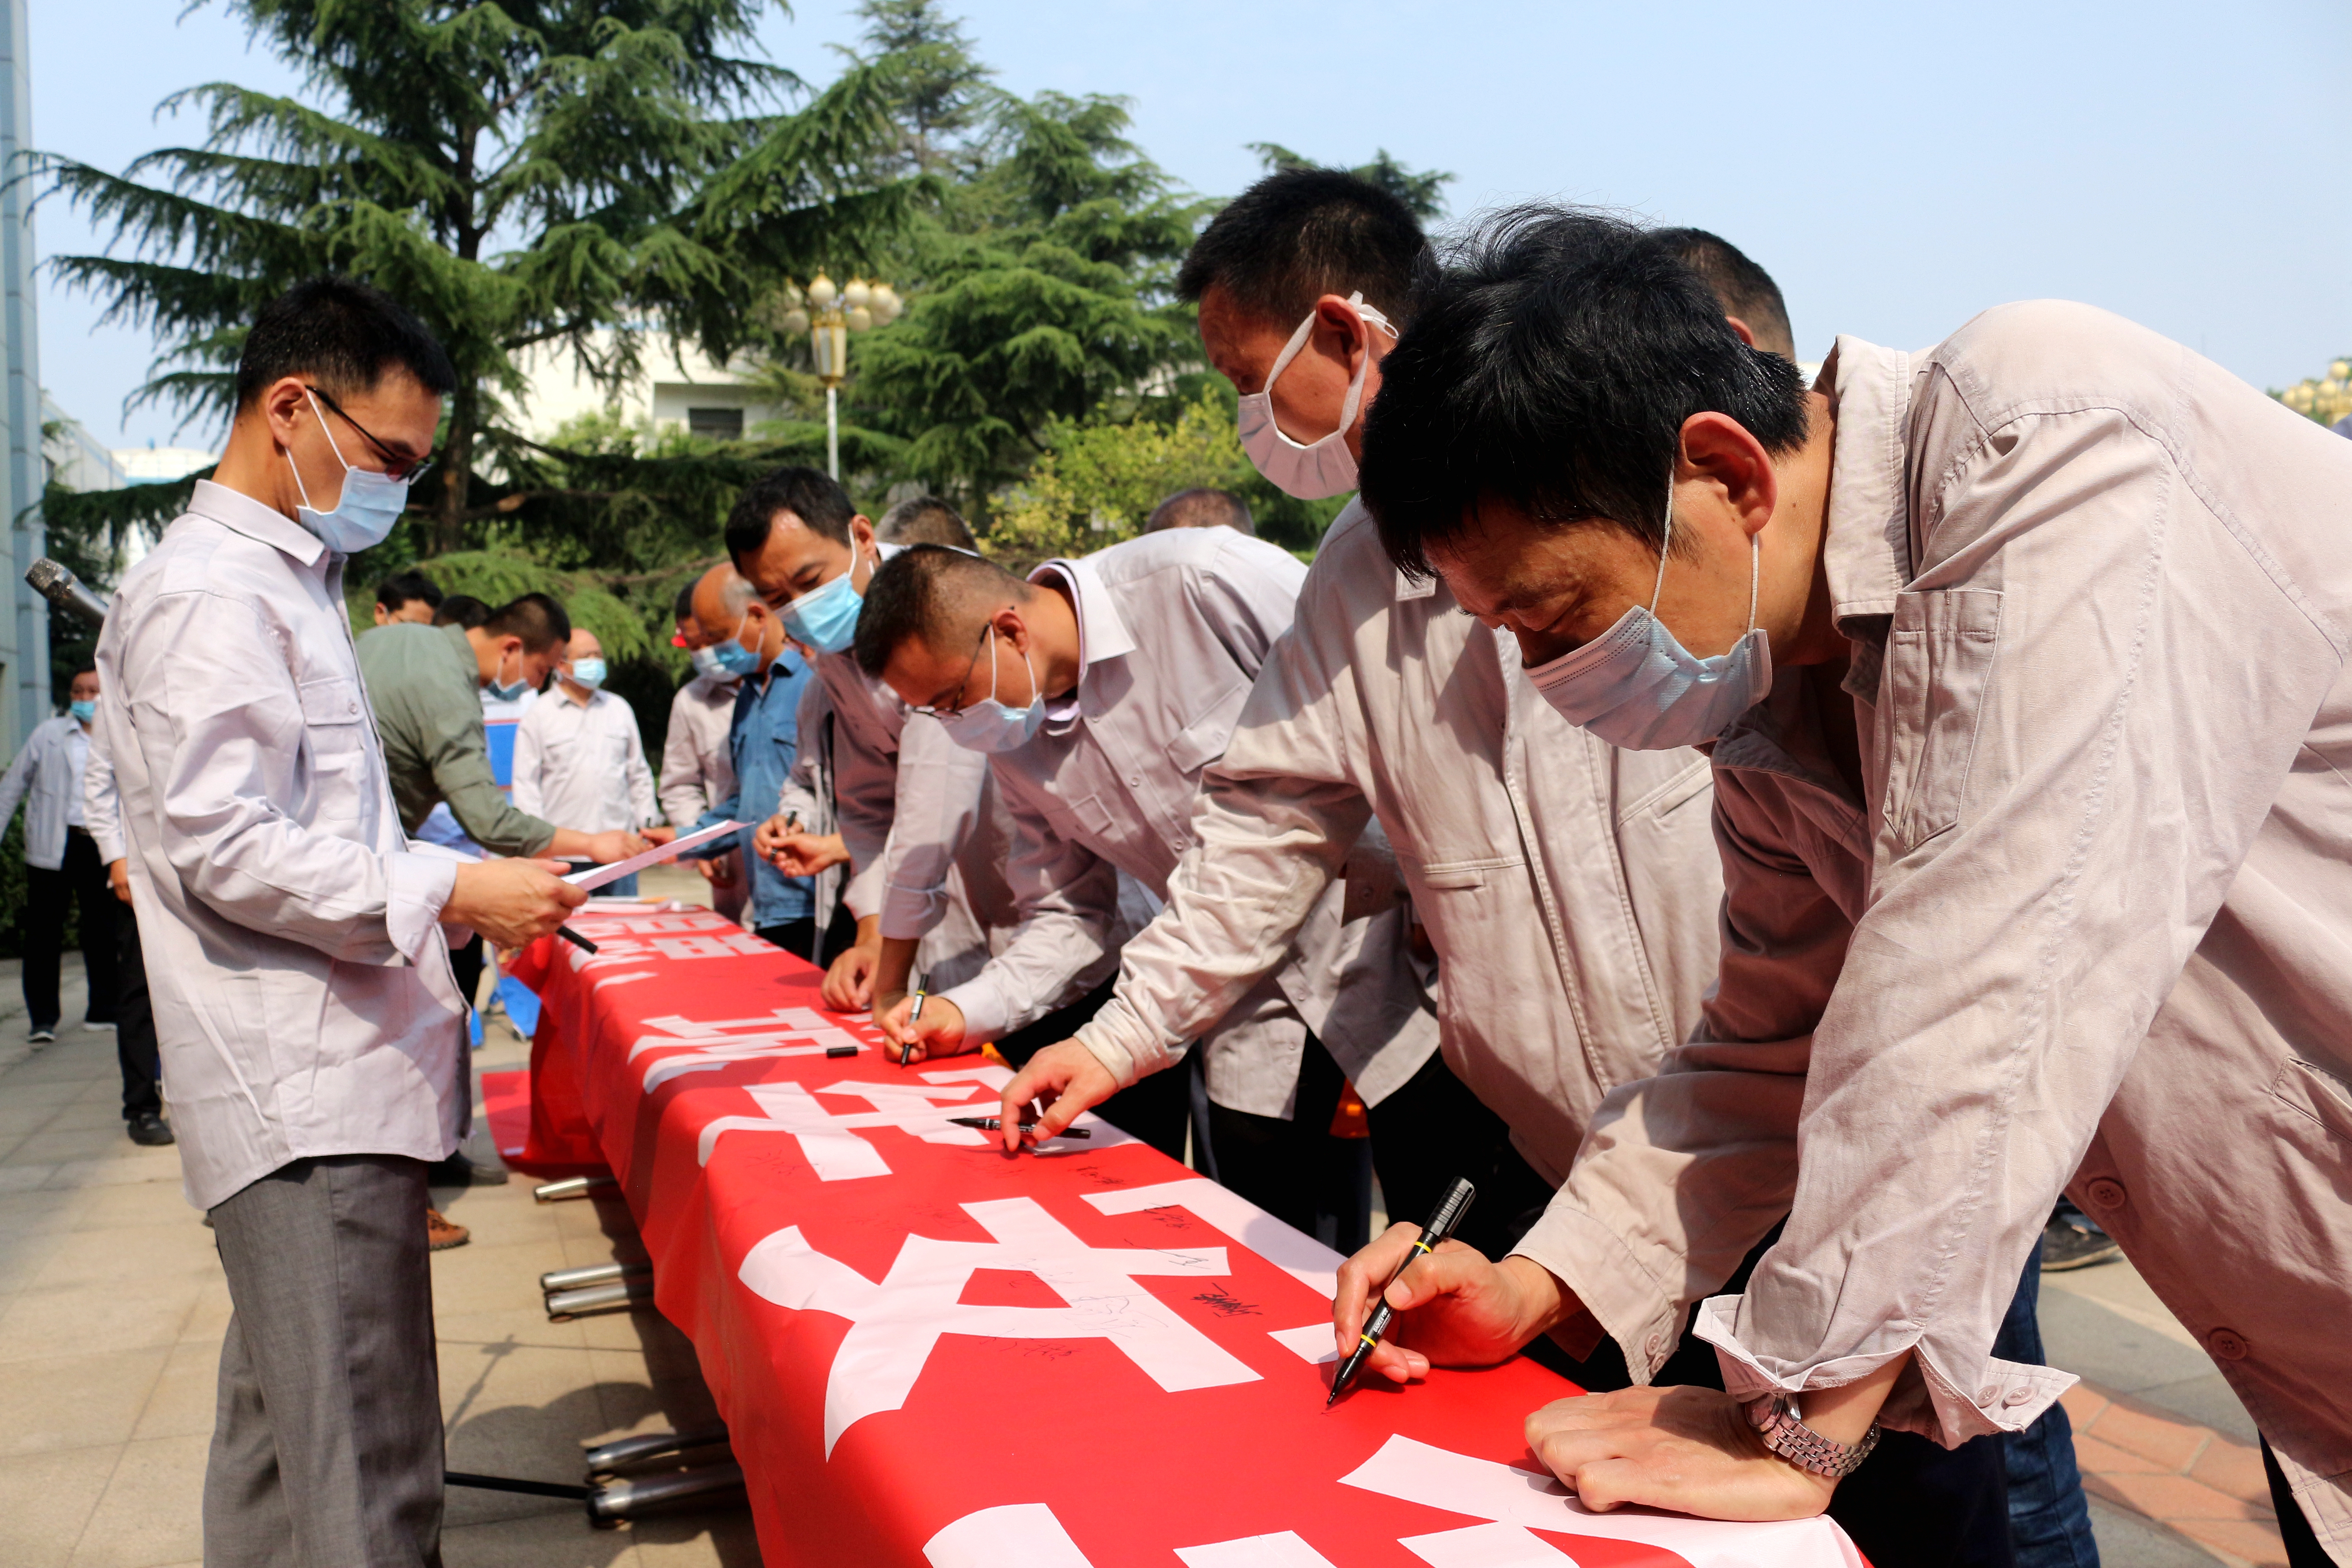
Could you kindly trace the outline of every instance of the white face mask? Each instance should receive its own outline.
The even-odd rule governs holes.
[[[300,495],[297,520],[331,550],[349,556],[382,542],[398,521],[405,507],[411,481],[351,466],[342,457],[316,399],[306,388],[306,397],[345,474],[337,504],[331,510],[320,511],[311,507],[305,484],[289,449],[287,457]]]
[[[1237,416],[1238,437],[1254,465],[1266,479],[1289,495],[1303,500],[1318,500],[1343,494],[1357,487],[1357,463],[1344,438],[1359,417],[1371,355],[1368,350],[1354,372],[1335,432],[1303,446],[1278,429],[1270,395],[1275,382],[1306,345],[1318,316],[1311,311],[1278,354],[1260,392],[1240,397]],[[1347,300],[1363,321],[1395,340],[1398,331],[1379,310],[1365,304],[1359,290]]]
[[[1026,708],[1013,709],[1001,702],[996,696],[998,673],[996,648],[998,635],[992,629],[984,634],[990,648],[992,674],[990,697],[953,713],[932,713],[960,747],[985,752],[1003,752],[1017,749],[1034,735],[1045,720],[1045,700],[1026,654],[1023,656],[1034,694]]]
[[[1525,672],[1542,696],[1562,716],[1610,743],[1629,750],[1665,750],[1713,741],[1770,691],[1772,679],[1769,637],[1755,623],[1760,575],[1760,535],[1751,535],[1751,593],[1748,630],[1727,653],[1703,659],[1691,655],[1654,616],[1671,541],[1672,486],[1670,481],[1660,567],[1651,607],[1631,606],[1609,631],[1570,652]]]

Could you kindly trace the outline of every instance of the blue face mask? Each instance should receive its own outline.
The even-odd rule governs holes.
[[[690,665],[698,676],[715,677],[730,674],[724,667],[717,653],[710,647],[693,649],[690,654]]]
[[[952,713],[933,713],[959,746],[985,752],[1007,752],[1021,747],[1035,734],[1045,718],[1045,701],[1025,653],[1023,660],[1029,670],[1033,697],[1028,706],[1015,710],[997,700],[996,634],[992,627],[983,634],[989,645],[992,668],[991,697]]]
[[[748,619],[748,609],[731,637],[713,647],[709,651],[719,668],[730,675],[739,678],[748,678],[757,674],[760,667],[759,651],[744,647],[740,640],[743,625]]]
[[[344,460],[314,396],[306,390],[306,395],[345,474],[336,507],[323,513],[311,507],[305,484],[289,451],[287,458],[301,497],[297,520],[331,550],[349,556],[383,542],[404,510],[410,482],[370,470],[355,468]]]
[[[836,578],[790,602],[782,611],[787,631],[803,645],[820,652],[837,655],[851,647],[864,599],[853,583],[857,563],[856,547],[853,542],[851,567]]]
[[[1769,638],[1754,623],[1760,574],[1760,536],[1751,536],[1751,595],[1748,630],[1727,653],[1705,658],[1691,655],[1653,614],[1664,573],[1673,515],[1670,489],[1658,580],[1650,609],[1634,605],[1605,633],[1573,651],[1526,672],[1549,704],[1570,721],[1612,744],[1629,750],[1665,750],[1711,742],[1770,692],[1772,677]]]
[[[601,658],[585,658],[572,662],[571,679],[576,684],[593,691],[600,688],[607,677],[607,666]]]
[[[68,706],[69,714],[76,720],[86,723],[93,720],[96,712],[97,705],[95,700],[72,700]]]
[[[500,678],[504,673],[508,655],[502,654],[499,668],[499,677],[495,677],[484,689],[493,700],[502,703],[510,703],[518,701],[531,689],[527,681],[518,681],[510,685],[504,683]]]

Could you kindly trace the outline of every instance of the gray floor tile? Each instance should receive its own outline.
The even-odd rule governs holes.
[[[10,1457],[43,1451],[122,1444],[130,1439],[170,1355],[164,1347],[60,1357],[13,1363],[0,1379],[0,1454]]]
[[[0,1466],[0,1560],[14,1568],[65,1568],[99,1503],[121,1455],[120,1446],[108,1446],[16,1456]]]
[[[2098,1544],[2102,1568],[2223,1568],[2221,1561],[2192,1542],[2160,1524],[2093,1496],[2089,1500],[2092,1523]]]
[[[70,1558],[70,1568],[152,1568],[200,1557],[203,1553],[201,1486],[209,1438],[198,1436],[135,1441],[127,1445],[103,1494]]]

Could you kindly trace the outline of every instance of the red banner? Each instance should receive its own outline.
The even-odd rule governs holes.
[[[1525,1359],[1402,1388],[1366,1384],[1327,1413],[1334,1253],[1095,1118],[1080,1122],[1092,1135],[1014,1159],[949,1117],[992,1114],[1006,1069],[975,1056],[898,1068],[866,1021],[820,1010],[817,972],[710,913],[586,914],[573,922],[600,950],[537,943],[515,968],[545,1001],[533,1050],[530,1164],[604,1163],[620,1181],[655,1264],[658,1308],[690,1336],[733,1437],[768,1564],[1055,1568],[1531,1568],[1536,1565],[1824,1568],[1860,1561],[1832,1523],[1721,1524],[1640,1510],[1584,1513],[1524,1448],[1524,1415],[1574,1388]]]

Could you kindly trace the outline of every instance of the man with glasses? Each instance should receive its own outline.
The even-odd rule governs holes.
[[[551,932],[585,896],[531,859],[464,861],[410,844],[394,813],[383,752],[369,721],[343,595],[345,555],[379,542],[398,520],[457,377],[444,353],[415,318],[376,289],[330,277],[299,285],[264,309],[244,342],[226,451],[156,549],[127,574],[100,640],[100,731],[115,772],[128,875],[148,952],[152,1005],[188,1198],[209,1213],[232,1300],[203,1510],[206,1563],[413,1564],[438,1562],[445,1458],[425,1228],[427,1165],[456,1148],[467,1120],[465,1013],[446,953],[460,927],[516,945]]]

